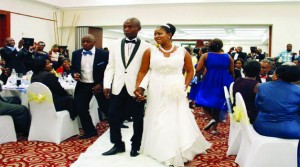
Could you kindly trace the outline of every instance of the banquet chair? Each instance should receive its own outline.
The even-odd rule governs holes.
[[[98,123],[100,123],[99,115],[98,110],[99,106],[98,108],[98,103],[95,97],[96,96],[93,96],[89,104],[89,108],[90,116],[91,116],[93,125],[96,127]],[[79,128],[82,128],[82,126],[79,118],[78,120],[78,124]]]
[[[234,99],[233,96],[234,98],[233,91],[233,87],[234,83],[233,81],[230,85],[229,89],[229,93],[231,102],[232,105],[234,103]]]
[[[232,155],[237,155],[240,145],[242,136],[241,132],[240,123],[234,120],[231,108],[232,104],[231,103],[229,94],[228,90],[226,86],[224,86],[224,92],[226,100],[227,105],[229,110],[230,126],[229,132],[228,143],[228,149],[226,154],[227,156]]]
[[[263,136],[257,133],[252,126],[249,121],[245,104],[241,94],[238,91],[236,94],[236,104],[237,110],[241,111],[242,117],[241,123],[242,138],[240,147],[235,161],[239,166],[244,167],[297,167],[297,150],[298,140],[288,139],[282,139],[280,138]]]
[[[38,82],[34,82],[28,87],[27,92],[28,99],[30,112],[32,117],[30,129],[28,139],[28,141],[40,141],[51,142],[59,144],[64,140],[72,136],[79,134],[78,121],[76,118],[73,122],[70,118],[69,111],[65,110],[57,112],[56,111],[53,101],[52,94],[50,90],[47,86],[43,84]]]
[[[13,142],[17,141],[16,133],[14,123],[12,117],[8,115],[4,115],[0,116],[0,144],[9,142]]]

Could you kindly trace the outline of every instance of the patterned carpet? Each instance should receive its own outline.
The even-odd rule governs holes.
[[[73,136],[75,137],[70,138],[58,145],[53,143],[41,142],[35,142],[29,141],[25,138],[19,138],[17,142],[6,143],[0,145],[0,167],[43,167],[61,167],[68,166],[77,160],[80,154],[86,150],[98,137],[94,137],[86,140],[79,140],[77,136]],[[208,122],[204,118],[204,116],[198,113],[195,113],[195,118],[203,134],[207,140],[213,143],[213,146],[208,150],[208,154],[196,156],[193,161],[186,164],[187,167],[232,167],[239,166],[234,162],[235,156],[226,156],[227,146],[229,127],[229,120],[226,121],[226,123],[220,123],[218,127],[219,135],[213,135],[208,132],[202,131],[203,127]],[[97,125],[98,134],[101,135],[109,128],[107,122],[102,122]]]

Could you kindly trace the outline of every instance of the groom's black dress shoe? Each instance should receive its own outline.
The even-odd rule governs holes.
[[[121,124],[120,127],[123,128],[129,128],[127,125]]]
[[[94,133],[86,134],[85,134],[79,137],[79,139],[87,139],[98,135],[97,132],[92,132]]]
[[[130,151],[130,156],[133,157],[135,157],[139,155],[138,151],[133,149]]]
[[[117,147],[116,145],[108,151],[101,154],[105,156],[108,155],[114,155],[118,153],[125,152],[125,145],[120,147]]]

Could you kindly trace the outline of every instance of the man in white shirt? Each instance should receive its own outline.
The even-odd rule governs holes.
[[[235,60],[239,58],[245,61],[246,59],[247,54],[244,52],[242,52],[242,48],[243,49],[241,46],[237,46],[239,47],[236,47],[236,51],[231,53],[231,57]]]
[[[93,95],[96,97],[99,106],[104,105],[100,103],[105,99],[102,98],[103,84],[103,78],[105,69],[108,62],[108,52],[101,49],[95,48],[95,39],[93,35],[89,34],[82,37],[81,43],[83,48],[78,50],[74,51],[72,55],[72,63],[71,69],[73,78],[77,81],[75,89],[74,100],[75,98],[76,111],[79,116],[84,133],[85,134],[79,137],[81,139],[85,139],[90,138],[97,135],[97,131],[94,125],[93,125],[91,117],[89,113],[89,104]]]

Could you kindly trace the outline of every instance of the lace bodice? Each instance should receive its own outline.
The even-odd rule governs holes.
[[[165,57],[162,52],[159,51],[158,48],[154,47],[152,48],[151,49],[150,70],[151,71],[150,78],[150,85],[151,87],[153,83],[161,83],[160,87],[164,87],[164,93],[167,97],[176,98],[180,97],[185,96],[185,92],[184,77],[182,73],[182,71],[184,64],[185,49],[181,47],[177,48],[176,52],[171,53],[169,57]]]
[[[162,52],[161,53],[157,47],[152,47],[151,49],[151,53],[150,68],[152,71],[158,74],[164,75],[175,74],[182,74],[182,69],[184,65],[184,58],[185,52],[184,48],[180,47],[178,47],[176,51],[172,53],[171,53],[169,57],[165,57]]]

